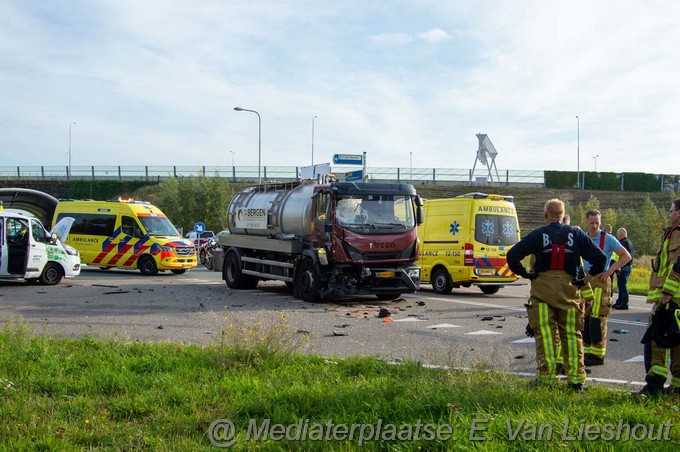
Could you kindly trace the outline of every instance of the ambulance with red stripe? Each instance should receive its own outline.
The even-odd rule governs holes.
[[[493,294],[505,285],[513,283],[519,279],[508,267],[506,259],[507,250],[521,238],[513,197],[475,192],[447,199],[424,200],[423,210],[424,220],[418,229],[418,235],[421,242],[418,264],[421,268],[421,283],[430,283],[437,294],[449,294],[453,288],[477,285],[484,294]]]
[[[57,205],[54,216],[53,224],[65,217],[75,218],[66,243],[79,251],[82,263],[91,266],[97,266],[105,270],[116,268],[139,269],[143,275],[154,275],[161,271],[169,270],[176,274],[182,274],[197,265],[196,251],[192,243],[181,236],[173,225],[160,209],[147,202],[124,199],[109,201],[60,201]]]

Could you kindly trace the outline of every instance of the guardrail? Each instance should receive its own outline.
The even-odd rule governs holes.
[[[161,180],[172,177],[210,176],[227,178],[236,182],[256,182],[258,178],[258,166],[96,166],[72,166],[69,174],[68,166],[0,166],[0,178],[9,179],[76,180]],[[432,184],[453,185],[462,184],[532,186],[542,188],[545,184],[544,171],[516,170],[508,170],[496,173],[490,179],[485,169],[473,172],[468,169],[434,168],[411,168],[367,167],[369,180],[411,182],[415,184]],[[300,167],[292,166],[262,166],[260,174],[263,181],[291,181],[299,179]],[[358,170],[357,166],[340,166],[333,166],[336,175]]]

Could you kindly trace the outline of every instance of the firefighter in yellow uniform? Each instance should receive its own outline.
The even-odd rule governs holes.
[[[576,283],[581,256],[592,264],[589,273],[585,275],[585,283],[604,271],[606,260],[604,253],[595,245],[581,229],[563,224],[564,204],[560,199],[551,199],[544,205],[544,214],[548,224],[531,232],[511,248],[507,256],[508,267],[518,275],[531,280],[530,299],[527,308],[530,326],[535,330],[536,354],[539,383],[548,383],[555,380],[557,367],[553,329],[555,324],[559,333],[568,385],[575,390],[581,390],[586,377],[581,330],[583,319],[583,310],[579,293],[580,284]],[[521,263],[522,259],[533,254],[535,258],[534,272],[528,272]]]
[[[650,327],[642,340],[645,344],[646,366],[647,373],[645,378],[646,384],[640,393],[647,395],[657,395],[664,391],[664,386],[669,374],[669,366],[671,375],[671,384],[668,392],[680,394],[680,198],[673,200],[669,216],[670,227],[665,229],[660,249],[652,264],[652,272],[650,278],[650,288],[648,293],[647,302],[654,304],[650,318]],[[653,330],[657,321],[664,322]]]

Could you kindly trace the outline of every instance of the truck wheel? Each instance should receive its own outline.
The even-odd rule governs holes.
[[[493,285],[489,286],[480,286],[480,290],[485,294],[489,295],[494,294],[498,292],[500,288],[501,287],[496,285]]]
[[[433,272],[431,276],[431,282],[434,292],[438,294],[443,294],[445,295],[450,293],[452,289],[452,285],[449,273],[445,268],[440,267]]]
[[[179,275],[186,273],[186,269],[174,269],[170,271],[174,274]]]
[[[301,299],[307,302],[316,302],[320,301],[320,290],[321,284],[319,275],[316,267],[311,259],[305,259],[300,264],[295,276],[295,281],[294,285],[298,292]]]
[[[230,289],[249,289],[249,278],[241,272],[241,264],[238,254],[231,252],[227,254],[224,262],[223,271],[223,278]],[[256,283],[257,285],[257,278]]]
[[[384,293],[382,294],[376,294],[377,298],[382,301],[389,301],[394,300],[400,297],[402,293],[394,293],[392,294],[388,293]]]
[[[42,284],[47,285],[54,285],[58,284],[61,280],[63,276],[63,269],[57,264],[52,262],[48,262],[45,266],[41,275],[39,279]]]
[[[152,276],[158,274],[158,269],[154,259],[150,255],[145,255],[140,258],[138,262],[138,267],[142,275],[147,276]]]

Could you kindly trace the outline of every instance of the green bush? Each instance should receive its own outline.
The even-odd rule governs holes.
[[[544,174],[546,188],[561,189],[568,189],[577,187],[577,173],[573,172],[565,171],[545,171]]]
[[[646,192],[656,192],[661,191],[660,182],[657,176],[653,174],[641,173],[582,172],[581,173],[581,178],[584,189],[595,190],[613,190],[618,191],[622,190],[622,181],[624,191]],[[557,189],[566,189],[577,188],[577,184],[578,173],[571,171],[545,171],[544,174],[546,188]],[[672,182],[673,176],[667,176]],[[674,180],[677,184],[677,175]]]
[[[624,191],[651,192],[660,191],[660,183],[656,175],[643,173],[623,173]]]
[[[171,220],[174,224],[182,228],[184,232],[191,231],[195,223],[200,222],[204,223],[207,229],[216,232],[226,228],[226,212],[234,191],[229,181],[220,177],[193,176],[185,178],[170,178],[160,183],[160,192],[155,203]]]

